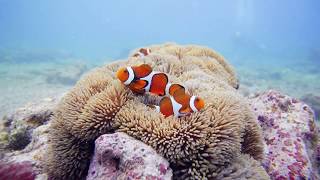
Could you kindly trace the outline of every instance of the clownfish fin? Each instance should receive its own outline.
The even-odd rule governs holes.
[[[169,89],[169,95],[173,96],[175,92],[181,89],[183,89],[184,93],[185,91],[185,89],[182,85],[178,84],[172,84]]]
[[[165,97],[161,99],[160,103],[159,107],[160,105],[160,112],[166,117],[170,116],[174,114],[173,110],[172,103],[169,97]]]
[[[164,96],[166,92],[165,93],[166,86],[168,83],[168,76],[164,73],[156,73],[158,74],[154,74],[152,78],[151,84],[149,92],[155,94],[157,94],[159,96]]]
[[[135,66],[131,68],[133,69],[135,76],[135,78],[140,78],[148,76],[152,71],[152,67],[149,65],[147,64],[143,64],[139,66]]]
[[[176,90],[173,96],[174,100],[178,103],[182,105],[182,109],[184,109],[188,107],[189,107],[190,95],[187,94],[184,89],[179,89],[177,90]]]
[[[161,99],[159,105],[161,106],[159,107],[164,107],[172,103],[171,102],[171,101],[169,97],[165,97]]]
[[[137,81],[133,81],[130,85],[132,88],[137,89],[141,89],[145,88],[148,84],[148,82],[144,80],[135,80]]]
[[[144,80],[135,80],[137,81],[132,81],[134,82],[130,83],[129,88],[133,91],[137,93],[140,93],[144,92],[144,88],[148,85],[148,82]]]
[[[182,108],[178,111],[182,114],[192,113],[190,112],[192,112],[190,108],[188,107],[184,108]]]
[[[180,88],[176,90],[175,90],[172,96],[176,99],[180,99],[186,96],[188,96],[186,93],[184,88],[182,88],[184,89]]]

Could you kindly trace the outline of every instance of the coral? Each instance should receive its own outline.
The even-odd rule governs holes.
[[[263,164],[268,173],[272,179],[319,179],[318,169],[319,167],[319,151],[319,133],[316,127],[313,113],[310,107],[309,107],[304,103],[288,96],[279,93],[271,90],[260,94],[255,97],[250,99],[251,105],[255,112],[258,120],[262,128],[264,138],[266,145],[266,155]]]
[[[169,161],[176,179],[190,179],[215,178],[227,167],[232,165],[239,154],[248,154],[260,161],[263,157],[263,146],[259,128],[245,99],[237,93],[238,81],[233,70],[222,57],[210,49],[197,46],[183,46],[168,44],[157,46],[151,46],[151,54],[141,58],[129,57],[127,61],[118,61],[97,69],[84,76],[67,95],[63,98],[54,114],[50,133],[49,158],[47,168],[50,178],[55,179],[80,179],[85,177],[93,150],[94,140],[103,134],[115,132],[124,132],[150,146]],[[183,82],[189,93],[193,95],[197,95],[204,98],[207,104],[204,110],[183,118],[164,117],[164,116],[145,105],[158,102],[160,98],[149,95],[139,96],[133,94],[116,79],[114,75],[119,67],[136,65],[144,63],[150,64],[154,70],[167,73],[172,82]],[[256,167],[248,170],[256,171]],[[263,177],[263,173],[258,173]]]
[[[18,163],[6,163],[0,162],[0,179],[3,180],[34,180],[36,176],[36,172],[33,170],[32,165],[30,162],[26,161]]]
[[[110,179],[147,179],[152,177],[152,179],[171,179],[172,175],[172,171],[169,166],[169,163],[162,157],[157,154],[152,148],[133,138],[123,133],[116,133],[114,134],[108,134],[100,136],[95,142],[95,152],[91,162],[90,167],[87,178],[89,180],[106,179],[107,176]]]

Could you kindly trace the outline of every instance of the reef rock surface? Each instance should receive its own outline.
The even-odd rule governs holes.
[[[36,103],[27,103],[24,107],[17,109],[14,113],[10,114],[2,119],[0,129],[1,135],[0,144],[1,149],[0,153],[1,157],[0,166],[0,179],[47,179],[46,174],[42,172],[43,168],[43,161],[46,161],[48,140],[47,138],[50,125],[50,118],[59,100],[59,96],[55,98],[46,98]]]
[[[157,179],[168,180],[172,178],[172,170],[170,169],[168,161],[156,153],[156,151],[149,146],[129,136],[124,133],[115,133],[113,134],[106,134],[99,137],[95,142],[95,152],[91,162],[87,178],[87,180],[94,180],[117,179]]]
[[[262,162],[264,167],[272,179],[319,179],[318,171],[319,165],[319,133],[314,120],[314,114],[311,108],[303,102],[275,91],[270,90],[255,96],[250,99],[250,103],[257,117],[257,119],[262,128],[265,145],[265,158]]]

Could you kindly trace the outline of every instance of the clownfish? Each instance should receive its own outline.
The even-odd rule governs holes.
[[[173,96],[165,97],[161,99],[159,106],[149,105],[154,108],[159,112],[163,114],[166,117],[173,115],[175,117],[179,117],[189,115],[194,112],[197,112],[204,108],[205,102],[204,104],[204,100],[199,97],[195,96],[191,96],[181,89],[179,89],[174,92]]]
[[[141,48],[138,52],[133,55],[133,57],[143,57],[149,55],[151,52],[152,51],[148,48]]]
[[[168,77],[165,73],[153,71],[151,67],[147,64],[141,64],[143,65],[123,68],[121,68],[117,71],[116,75],[119,80],[123,83],[129,87],[129,89],[135,93],[142,94],[146,92],[149,92],[160,96],[169,95],[173,95],[175,91],[180,90],[180,89],[184,91],[185,91],[185,89],[182,85],[169,83]]]

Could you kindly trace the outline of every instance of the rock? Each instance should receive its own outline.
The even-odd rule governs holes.
[[[25,161],[24,162],[16,163],[4,163],[0,162],[0,179],[3,180],[34,180],[36,176],[35,170],[34,172],[31,162]]]
[[[319,96],[312,94],[309,94],[305,95],[301,98],[302,100],[303,101],[309,105],[311,106],[315,113],[317,119],[319,120],[320,118],[320,96]]]
[[[36,128],[48,122],[53,111],[55,107],[60,99],[60,96],[55,98],[46,98],[42,100],[38,103],[30,103],[26,105],[22,108],[17,109],[14,113],[4,117],[1,122],[0,129],[1,134],[0,135],[0,141],[1,149],[20,150],[24,149],[31,141],[32,131]]]
[[[279,93],[271,90],[260,94],[250,98],[250,103],[262,128],[265,142],[265,158],[263,161],[263,165],[272,179],[319,179],[318,169],[319,167],[319,158],[318,131],[314,119],[314,115],[312,109],[304,103],[296,99]]]
[[[29,103],[24,107],[17,110],[12,114],[4,118],[1,128],[1,148],[0,179],[47,179],[46,175],[43,171],[43,162],[46,161],[48,145],[48,135],[50,124],[50,117],[59,99],[60,98],[47,98],[37,103]],[[1,172],[9,170],[8,176],[2,176]],[[17,170],[22,169],[20,173]],[[24,178],[22,178],[21,173]]]
[[[45,162],[47,157],[47,151],[48,147],[47,143],[48,139],[48,132],[49,130],[50,124],[46,124],[46,125],[39,126],[39,127],[33,130],[31,142],[22,150],[18,151],[14,151],[8,152],[3,155],[2,162],[11,166],[17,167],[16,166],[16,165],[20,166],[21,163],[23,166],[22,170],[26,166],[28,170],[27,171],[31,173],[32,172],[36,178],[36,179],[40,180],[41,179],[47,179],[47,175],[46,174],[43,170],[44,170],[44,166],[43,162]],[[14,178],[9,178],[12,179],[20,179],[18,174],[13,174],[16,172],[12,172],[14,173],[9,177],[16,177]],[[0,163],[0,180],[1,178],[1,167],[2,165]],[[24,164],[27,162],[27,165]]]
[[[8,148],[14,150],[20,150],[24,148],[31,142],[31,138],[28,133],[26,128],[19,128],[21,129],[16,129],[12,130],[8,138]]]
[[[95,152],[91,162],[87,178],[87,180],[127,179],[159,179],[163,180],[172,178],[172,171],[169,166],[169,163],[164,158],[157,154],[155,150],[143,143],[129,136],[124,133],[115,133],[113,134],[106,134],[99,137],[95,142]]]

